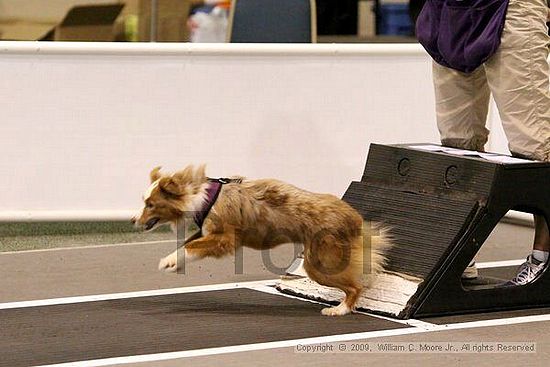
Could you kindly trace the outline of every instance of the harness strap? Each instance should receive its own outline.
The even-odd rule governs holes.
[[[239,178],[235,179],[227,178],[207,178],[209,184],[206,192],[206,199],[201,209],[194,214],[194,220],[199,229],[202,228],[205,219],[218,198],[220,192],[223,185],[233,183],[242,183],[243,179]]]

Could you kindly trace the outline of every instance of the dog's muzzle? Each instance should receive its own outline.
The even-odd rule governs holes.
[[[151,229],[158,223],[160,219],[158,218],[153,218],[146,222],[146,223],[144,227],[145,230],[147,231]]]

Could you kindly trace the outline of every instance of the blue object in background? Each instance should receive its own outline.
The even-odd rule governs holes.
[[[398,3],[394,4],[380,4],[378,11],[378,19],[379,23],[378,28],[378,33],[381,35],[397,35],[410,36],[414,34],[413,29],[413,25],[409,13],[409,8],[408,3]]]

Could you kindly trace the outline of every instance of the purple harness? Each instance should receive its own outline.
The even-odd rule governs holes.
[[[194,213],[194,220],[199,229],[202,228],[205,219],[209,213],[211,209],[215,203],[224,184],[235,183],[241,183],[243,179],[216,178],[218,179],[208,178],[209,184],[206,191],[206,199],[201,209]]]
[[[509,0],[427,0],[419,16],[416,26],[416,33],[419,41],[434,60],[444,66],[468,73],[475,70],[492,56],[500,46]]]

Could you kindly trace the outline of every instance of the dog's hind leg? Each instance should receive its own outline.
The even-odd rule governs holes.
[[[345,297],[339,305],[322,309],[321,314],[328,316],[341,316],[351,313],[354,309],[357,301],[360,296],[363,289],[363,285],[358,274],[352,274],[348,269],[344,273],[329,275],[320,273],[317,271],[308,271],[308,267],[304,262],[304,266],[309,277],[318,283],[323,285],[340,289],[345,293]]]
[[[159,261],[159,270],[164,270],[168,272],[175,272],[181,268],[181,261],[192,261],[201,259],[205,257],[212,257],[219,258],[234,253],[235,249],[235,241],[234,237],[224,233],[220,234],[211,234],[192,241],[188,243],[182,248],[177,250]]]
[[[322,309],[321,314],[328,316],[340,316],[348,314],[353,310],[354,310],[356,302],[360,295],[362,290],[362,286],[355,284],[349,284],[349,285],[337,287],[343,289],[346,296],[342,302],[337,306],[333,307],[329,307]]]
[[[357,301],[363,289],[361,252],[357,242],[353,241],[350,245],[341,245],[340,243],[327,238],[324,242],[305,250],[304,268],[310,278],[318,283],[323,285],[340,289],[345,293],[345,297],[341,303],[337,306],[323,309],[321,313],[328,316],[339,316],[349,314],[355,307]]]

